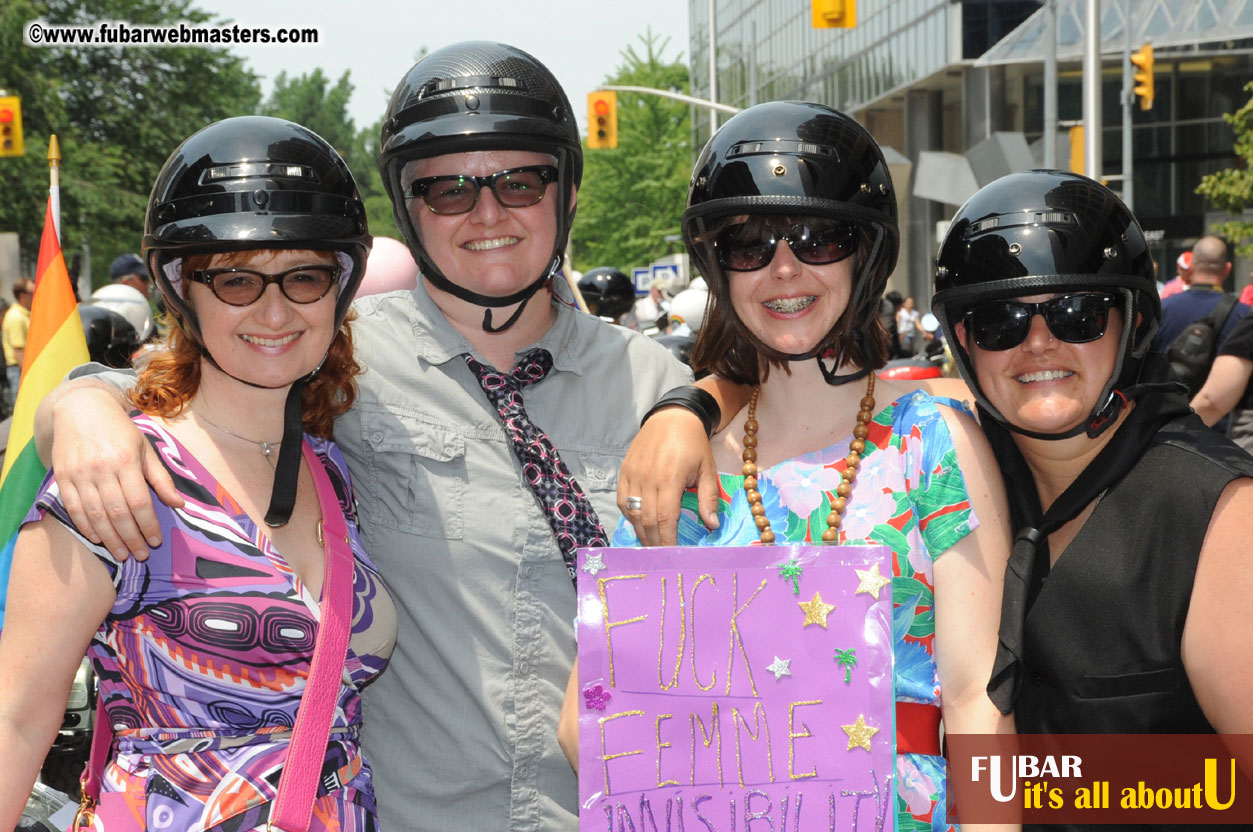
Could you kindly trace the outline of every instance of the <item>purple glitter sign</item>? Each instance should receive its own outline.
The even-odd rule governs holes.
[[[826,547],[791,545],[766,547],[628,548],[578,551],[581,831],[665,830],[712,832],[882,832],[893,829],[893,717],[890,552],[886,547]]]

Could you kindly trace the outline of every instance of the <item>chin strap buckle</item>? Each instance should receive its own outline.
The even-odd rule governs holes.
[[[1089,422],[1085,432],[1089,438],[1096,438],[1113,423],[1121,412],[1128,405],[1128,401],[1122,390],[1114,389],[1110,394],[1105,404]]]

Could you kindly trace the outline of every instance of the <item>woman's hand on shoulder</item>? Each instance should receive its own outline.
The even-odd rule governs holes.
[[[675,545],[682,497],[687,487],[696,485],[700,517],[709,528],[717,528],[718,484],[717,470],[709,440],[701,420],[691,411],[679,406],[661,408],[646,420],[627,451],[620,470],[617,493],[619,510],[632,525],[641,543],[646,546]],[[748,387],[709,375],[696,384],[717,400],[722,417],[719,430],[747,404],[750,391]],[[638,509],[627,502],[630,497],[640,498]]]
[[[62,501],[73,523],[89,540],[104,545],[119,562],[132,555],[141,560],[148,556],[147,546],[161,544],[160,526],[150,498],[149,483],[165,504],[180,508],[184,503],[155,451],[130,419],[117,391],[99,384],[86,383],[61,395],[51,406],[50,461],[60,489]]]
[[[712,528],[717,528],[717,471],[709,441],[699,417],[684,408],[671,406],[658,411],[647,420],[630,445],[619,473],[617,495],[619,509],[632,525],[642,546],[675,545],[682,496],[688,485],[697,485],[701,518]]]

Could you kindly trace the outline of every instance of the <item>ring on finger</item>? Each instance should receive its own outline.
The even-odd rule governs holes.
[[[627,496],[625,502],[627,512],[628,511],[642,511],[642,498],[638,496]]]

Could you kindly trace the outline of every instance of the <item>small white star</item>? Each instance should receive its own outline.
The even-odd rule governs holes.
[[[772,664],[766,668],[775,675],[776,681],[780,680],[783,675],[790,676],[790,659],[782,659],[776,655]]]
[[[594,577],[598,572],[607,568],[602,559],[602,553],[588,554],[581,569]]]

